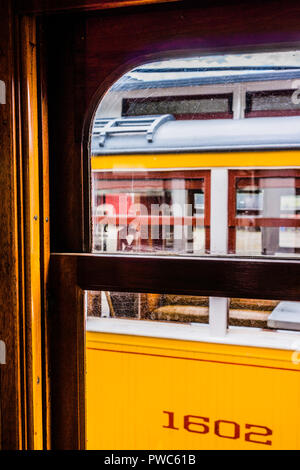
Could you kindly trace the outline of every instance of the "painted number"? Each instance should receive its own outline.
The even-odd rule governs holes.
[[[246,441],[268,445],[272,445],[272,441],[270,440],[257,440],[257,436],[271,436],[273,431],[269,428],[265,426],[261,426],[249,424],[245,424],[246,429],[253,429],[253,428],[262,430],[260,431],[262,432],[251,432],[245,433],[245,439]],[[256,436],[256,439],[251,438],[251,436]]]
[[[202,434],[206,434],[209,432],[209,428],[207,424],[203,424],[209,422],[209,418],[191,415],[188,415],[184,416],[184,429],[185,429],[190,432]]]
[[[222,420],[217,420],[213,421],[213,424],[210,428],[210,418],[196,415],[183,415],[183,427],[186,431],[198,434],[207,434],[212,431],[217,436],[221,438],[232,439],[243,439],[247,442],[249,442],[266,445],[272,445],[272,441],[269,439],[264,439],[268,436],[272,436],[272,430],[268,427],[260,425],[250,424],[245,424],[244,429],[241,430],[242,426],[234,421]],[[175,430],[179,430],[180,428],[178,422],[175,424],[176,420],[175,413],[170,411],[163,411],[167,418],[167,424],[162,426],[163,428]],[[249,429],[249,433],[245,431]]]
[[[214,433],[219,437],[231,439],[239,439],[240,437],[240,426],[236,423],[232,421],[218,420],[216,421],[215,422],[214,429]]]

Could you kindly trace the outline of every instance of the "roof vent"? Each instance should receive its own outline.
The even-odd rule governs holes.
[[[168,121],[174,120],[173,116],[169,114],[166,115],[152,116],[130,117],[103,119],[96,119],[94,125],[93,136],[99,136],[99,146],[103,147],[105,143],[106,137],[115,135],[126,134],[145,134],[148,142],[153,142],[153,136],[157,129],[163,124]]]

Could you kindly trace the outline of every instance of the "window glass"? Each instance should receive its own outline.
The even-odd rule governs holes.
[[[87,315],[90,317],[115,318],[158,321],[168,321],[184,323],[208,323],[208,297],[167,294],[147,294],[135,293],[113,292],[88,292],[88,310]]]
[[[176,294],[161,294],[114,292],[104,292],[88,291],[87,314],[88,318],[103,318],[166,322],[190,324],[208,324],[210,315],[210,305],[208,297]],[[231,298],[228,304],[227,327],[249,327],[274,330],[280,329],[300,330],[300,302],[289,302],[273,300]],[[216,314],[222,316],[221,311]]]
[[[109,172],[93,171],[93,178],[93,248],[95,252],[168,253],[183,253],[202,254],[209,250],[209,171],[150,171],[146,173],[142,172]]]
[[[172,114],[177,119],[229,119],[233,117],[232,108],[232,94],[224,95],[205,95],[180,97],[178,96],[170,96],[123,99],[123,103],[122,116],[128,116],[167,114]]]
[[[229,326],[237,326],[250,327],[261,328],[265,329],[269,327],[268,320],[271,314],[280,302],[278,301],[267,300],[253,299],[245,299],[232,298],[230,301],[230,305],[228,323]],[[300,316],[299,319],[300,322]]]
[[[230,171],[230,177],[229,194],[234,193],[235,197],[228,198],[234,203],[229,207],[229,245],[231,253],[261,255],[281,255],[291,253],[299,255],[300,240],[299,219],[300,174],[299,170],[281,170],[256,170]]]
[[[256,256],[298,257],[300,253],[300,172],[294,152],[300,152],[299,132],[300,122],[300,50],[279,53],[229,54],[160,61],[142,65],[125,74],[104,95],[95,113],[91,136],[91,207],[92,251],[98,253],[198,256]],[[217,311],[208,297],[164,294],[94,292],[88,294],[88,315],[92,316],[180,323],[208,323],[210,314]],[[276,320],[277,315],[298,315],[298,304],[256,299],[225,299],[221,309],[230,327],[249,326],[261,328],[286,328],[284,322]],[[298,328],[290,323],[289,328]]]
[[[299,97],[300,61],[300,51],[294,51],[245,54],[230,54],[183,58],[159,61],[141,65],[123,75],[109,90],[104,96],[99,104],[96,115],[97,118],[108,118],[126,116],[169,114],[173,114],[176,119],[213,119],[228,118],[241,119],[245,117],[298,115],[300,110]]]
[[[300,104],[298,98],[295,94],[295,90],[271,90],[273,91],[268,91],[246,92],[246,110],[245,117],[281,116],[296,115],[300,115]]]
[[[300,170],[293,169],[243,170],[229,170],[223,170],[217,186],[211,184],[211,172],[216,170],[188,170],[133,172],[125,171],[121,172],[93,171],[93,251],[98,252],[108,252],[205,255],[211,253],[212,241],[217,238],[221,247],[226,247],[219,254],[231,254],[251,256],[271,255],[275,256],[300,255]],[[228,210],[228,221],[214,220],[215,231],[211,232],[212,214],[210,208],[211,198]],[[228,186],[228,191],[223,195],[220,189]],[[228,250],[223,242],[228,235]]]

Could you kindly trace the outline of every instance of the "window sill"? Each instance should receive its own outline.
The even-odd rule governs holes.
[[[220,344],[244,346],[295,351],[300,349],[300,332],[285,330],[263,330],[258,328],[236,327],[232,325],[224,336],[215,336],[211,335],[209,325],[200,323],[184,324],[174,324],[154,321],[88,317],[86,323],[86,331],[91,332],[108,333],[112,334],[170,339],[187,341],[206,342]]]

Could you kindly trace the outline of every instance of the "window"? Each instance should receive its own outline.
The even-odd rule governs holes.
[[[209,171],[150,171],[146,173],[140,172],[109,172],[93,171],[93,224],[94,230],[93,247],[96,252],[169,253],[187,253],[202,254],[209,250]]]
[[[300,175],[299,170],[255,170],[229,171],[229,202],[229,252],[239,254],[266,255],[299,254],[300,240],[299,199],[300,193]]]
[[[172,114],[175,119],[240,119],[254,117],[270,117],[299,115],[300,106],[298,93],[300,73],[299,60],[299,51],[289,51],[282,53],[227,54],[222,55],[166,60],[142,65],[128,72],[115,83],[104,97],[98,107],[96,117],[101,118],[129,116]]]
[[[300,53],[277,56],[273,53],[199,58],[158,62],[139,67],[126,74],[106,93],[95,114],[91,143],[92,209],[92,252],[97,253],[125,255],[188,256],[298,257],[300,252],[300,171],[295,164],[294,152],[299,152],[300,105],[292,102],[296,84],[292,81],[300,74]],[[227,326],[234,327],[276,328],[283,324],[269,319],[290,308],[278,300],[233,298],[229,299],[167,293],[161,294],[138,292],[91,291],[88,295],[88,313],[96,325],[99,319],[137,320],[141,323],[158,321],[173,324],[217,324],[216,331],[226,331]],[[283,328],[292,328],[288,321]],[[265,67],[264,60],[273,64]]]
[[[246,92],[246,108],[245,117],[247,118],[254,117],[281,116],[300,115],[300,104],[294,90],[274,90],[270,91],[266,90],[267,91]]]
[[[151,323],[162,322],[166,327],[166,322],[173,325],[187,325],[196,326],[209,324],[213,333],[222,336],[225,332],[227,327],[250,327],[258,329],[267,329],[275,333],[277,329],[294,330],[300,330],[299,318],[300,314],[300,303],[261,299],[253,299],[231,298],[228,302],[221,298],[215,304],[215,299],[203,296],[188,295],[103,291],[89,291],[87,304],[88,314],[88,325],[89,329],[97,328],[99,324],[98,320],[106,320],[109,327],[111,321],[122,320],[121,327],[133,328],[127,321],[139,320],[139,328],[147,328]],[[198,334],[208,334],[205,329]],[[150,336],[155,331],[151,330]],[[157,330],[156,335],[161,334]]]
[[[232,94],[222,95],[223,94],[211,95],[203,95],[196,96],[167,96],[148,98],[123,98],[122,115],[127,116],[166,114],[171,114],[177,119],[229,119],[233,117],[232,106]]]

